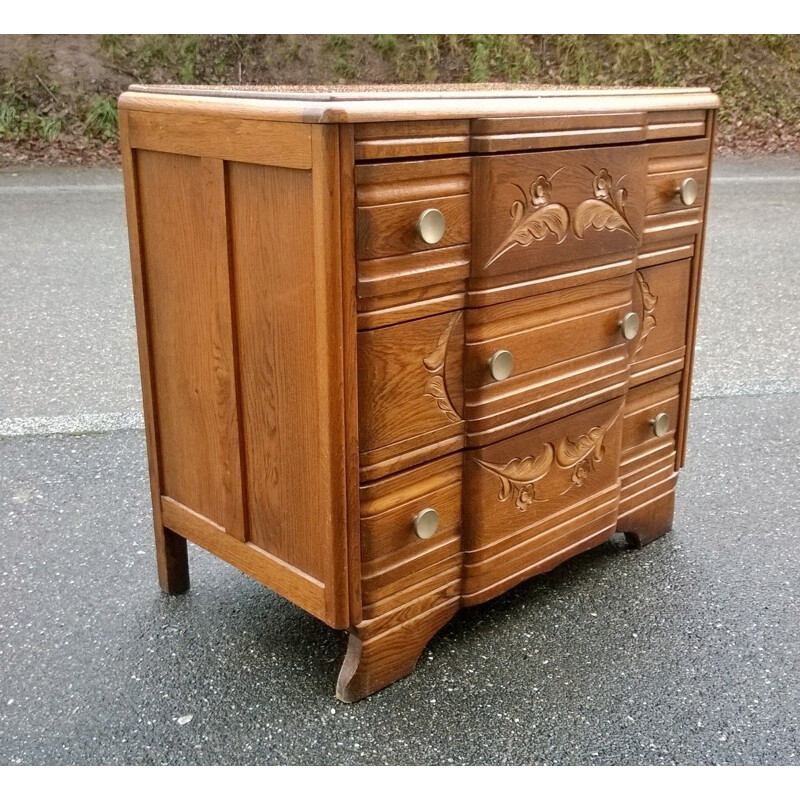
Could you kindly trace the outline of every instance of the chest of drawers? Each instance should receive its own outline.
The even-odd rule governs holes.
[[[159,577],[166,593],[188,589],[187,539],[217,555],[350,637],[336,692],[342,700],[356,700],[409,673],[427,642],[462,606],[478,604],[621,531],[640,547],[670,529],[678,469],[683,465],[708,179],[717,98],[706,90],[353,90],[186,87],[133,87],[120,98],[120,124]]]

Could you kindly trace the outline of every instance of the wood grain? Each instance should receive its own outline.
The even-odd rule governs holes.
[[[227,245],[222,164],[217,160],[141,151],[137,152],[138,182],[141,187],[140,212],[150,338],[155,391],[162,493],[214,521],[230,535],[244,541],[241,471],[237,424]]]
[[[636,547],[652,541],[671,527],[678,467],[683,463],[716,98],[706,90],[598,91],[358,92],[346,88],[274,95],[258,89],[166,88],[125,93],[120,101],[121,138],[159,577],[165,592],[188,589],[187,539],[199,544],[335,627],[351,630],[337,694],[351,702],[410,672],[427,640],[463,606],[481,603],[623,530]],[[426,207],[443,210],[447,232],[437,244],[425,244],[416,232],[416,220]],[[492,380],[486,362],[500,348],[512,351],[515,369],[506,381]],[[428,506],[439,512],[439,529],[426,541],[415,535],[414,516]],[[622,340],[617,323],[631,309],[642,319],[639,337]],[[698,182],[697,202],[684,208],[674,189],[689,176]],[[651,420],[667,412],[671,423],[665,437],[655,437]]]
[[[641,238],[645,198],[643,183],[646,167],[645,145],[476,157],[473,169],[473,204],[475,209],[473,233],[473,276],[480,277],[535,270],[541,266],[551,267],[591,257],[620,255],[637,251]]]
[[[244,161],[251,163],[305,169],[311,169],[311,126],[280,122],[210,118],[200,115],[185,114],[178,115],[154,112],[134,115],[130,118],[130,144],[134,149]]]
[[[463,345],[463,315],[458,312],[358,333],[359,433],[363,464],[363,452],[395,447],[384,452],[383,457],[392,457],[464,434],[462,365]]]

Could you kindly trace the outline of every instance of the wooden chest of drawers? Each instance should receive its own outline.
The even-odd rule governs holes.
[[[337,686],[340,699],[356,700],[409,673],[429,638],[463,606],[477,604],[621,531],[641,546],[671,527],[677,471],[683,465],[709,167],[717,98],[706,90],[274,91],[267,89],[134,87],[120,98],[120,121],[159,573],[165,592],[188,589],[187,539],[225,559],[335,628],[350,628],[350,642]]]

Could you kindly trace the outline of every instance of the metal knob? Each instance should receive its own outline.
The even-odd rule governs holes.
[[[697,198],[698,192],[698,186],[697,181],[693,178],[690,177],[683,180],[676,189],[675,192],[679,197],[682,204],[686,206],[690,206],[694,204]]]
[[[425,540],[430,538],[435,534],[438,529],[440,519],[437,511],[432,508],[425,508],[415,515],[413,522],[414,529],[417,536],[421,539]]]
[[[637,335],[639,331],[640,319],[637,313],[633,312],[629,312],[623,316],[619,323],[619,328],[624,338],[629,341],[634,339]]]
[[[667,413],[662,412],[662,413],[657,414],[651,422],[654,435],[659,438],[664,437],[668,432],[670,425],[670,419]]]
[[[421,239],[428,244],[437,244],[445,234],[446,224],[444,216],[438,209],[432,208],[423,211],[420,215],[415,226]]]
[[[505,380],[512,374],[514,362],[513,356],[511,352],[507,350],[498,350],[488,359],[488,366],[491,376],[497,381]]]

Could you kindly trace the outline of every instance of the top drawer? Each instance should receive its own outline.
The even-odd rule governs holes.
[[[475,157],[473,168],[473,206],[474,210],[472,278],[483,279],[510,273],[540,269],[591,259],[608,259],[635,252],[641,242],[645,204],[645,181],[647,169],[646,145],[598,148]]]
[[[357,256],[360,261],[421,253],[469,243],[470,234],[470,158],[447,158],[430,161],[418,161],[365,165],[359,165],[356,170],[357,236]],[[429,232],[426,241],[418,224],[423,213],[433,209],[443,223],[441,230]]]

